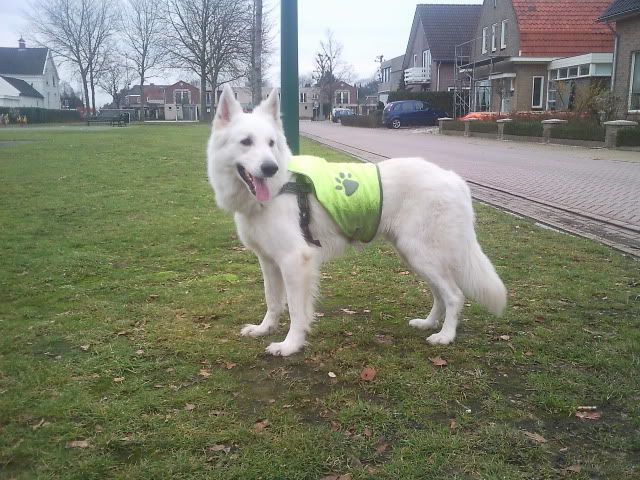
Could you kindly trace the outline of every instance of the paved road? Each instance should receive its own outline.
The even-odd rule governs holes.
[[[428,129],[403,129],[398,131],[347,127],[327,122],[301,121],[300,126],[301,133],[370,161],[378,161],[384,158],[402,156],[421,156],[445,168],[454,170],[468,181],[476,198],[535,219],[541,222],[598,240],[640,257],[640,152],[619,151],[530,143],[502,142],[488,139],[441,136]]]

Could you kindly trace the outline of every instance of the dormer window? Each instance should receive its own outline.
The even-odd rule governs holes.
[[[482,44],[481,46],[482,50],[482,54],[486,54],[487,52],[487,27],[484,27],[482,30]]]
[[[491,28],[492,29],[491,46],[491,51],[494,52],[497,50],[497,36],[496,38],[497,32],[497,24],[493,24]]]
[[[503,20],[501,26],[501,44],[500,49],[505,49],[507,45],[508,24],[507,20]]]

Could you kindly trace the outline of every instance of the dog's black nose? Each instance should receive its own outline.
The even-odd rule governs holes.
[[[271,161],[265,161],[261,166],[261,170],[264,176],[267,177],[272,177],[277,172],[279,168],[277,164]]]

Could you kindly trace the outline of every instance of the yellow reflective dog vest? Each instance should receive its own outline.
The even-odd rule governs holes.
[[[312,185],[317,200],[331,216],[348,239],[364,242],[369,242],[374,238],[379,226],[382,208],[382,191],[379,171],[377,165],[361,163],[331,163],[322,158],[304,155],[290,157],[288,170],[304,177],[305,181]]]

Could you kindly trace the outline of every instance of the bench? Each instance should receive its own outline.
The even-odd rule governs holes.
[[[106,116],[108,115],[91,117],[87,118],[87,125],[89,126],[92,124],[109,124],[112,126],[126,126],[128,122],[126,114],[114,115]]]

